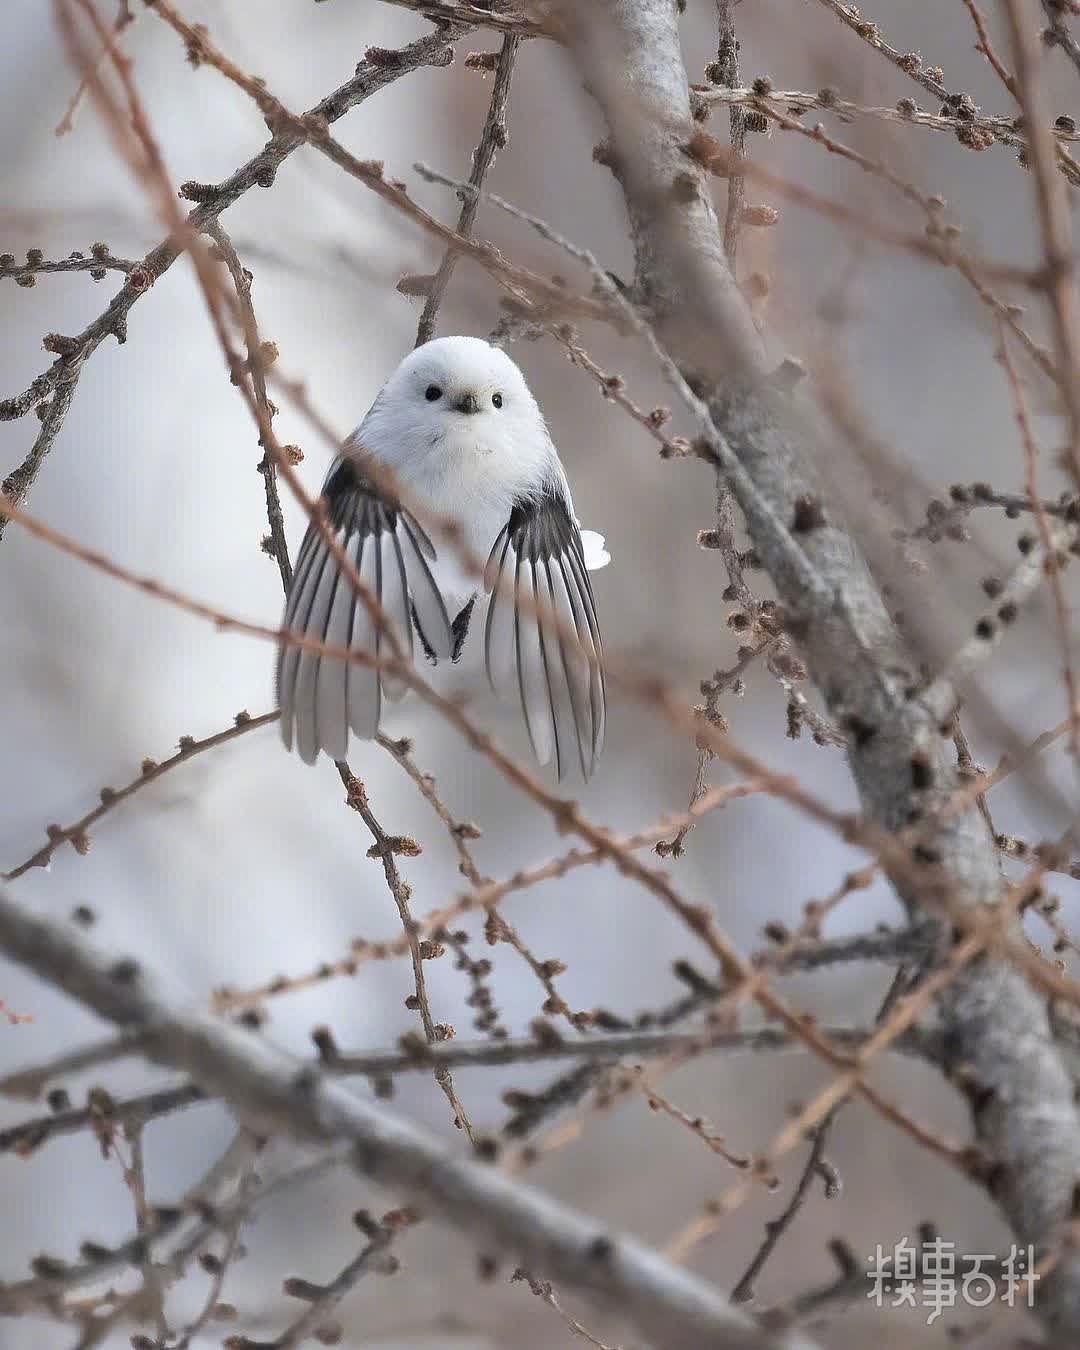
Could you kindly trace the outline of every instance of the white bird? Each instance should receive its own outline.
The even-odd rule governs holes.
[[[488,676],[497,695],[518,698],[534,752],[542,765],[554,758],[560,778],[574,749],[584,777],[590,777],[603,745],[606,708],[601,642],[589,572],[609,562],[602,536],[579,529],[565,473],[541,413],[518,366],[500,349],[479,338],[459,336],[436,339],[411,352],[391,375],[332,466],[321,491],[328,521],[338,543],[395,627],[405,653],[414,655],[414,632],[429,661],[457,661],[467,640],[479,587],[449,543],[435,546],[413,513],[377,484],[369,463],[391,470],[406,502],[457,520],[466,551],[487,561],[483,588],[490,598],[483,633]],[[368,740],[379,730],[383,696],[400,698],[406,687],[390,673],[293,646],[279,648],[277,679],[282,740],[311,764],[322,750],[337,761],[346,757],[349,731]],[[312,524],[303,539],[285,609],[284,627],[327,644],[388,654],[389,643],[338,566],[321,532]]]

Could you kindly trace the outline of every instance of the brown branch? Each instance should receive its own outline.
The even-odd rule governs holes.
[[[950,99],[950,92],[944,83],[940,68],[926,65],[920,54],[913,52],[904,52],[888,43],[882,36],[878,24],[864,17],[858,7],[845,5],[841,0],[818,0],[847,27],[853,31],[874,50],[937,98],[944,101]]]
[[[1042,90],[1039,45],[1023,0],[1005,0],[1004,8],[1010,34],[1016,70],[1017,93],[1029,139],[1029,152],[1044,255],[1044,286],[1050,303],[1058,364],[1065,377],[1061,386],[1067,420],[1069,441],[1064,461],[1076,484],[1080,488],[1080,381],[1075,377],[1080,361],[1080,323],[1073,269],[1070,209],[1068,199],[1055,170],[1058,162]]]
[[[461,1159],[407,1122],[355,1097],[256,1034],[181,1010],[163,991],[154,975],[136,962],[99,951],[66,928],[36,916],[5,894],[0,894],[0,949],[118,1025],[146,1031],[153,1036],[155,1057],[192,1076],[206,1089],[223,1094],[240,1115],[267,1130],[323,1147],[350,1144],[355,1167],[378,1182],[412,1196],[420,1206],[456,1226],[484,1250],[505,1250],[530,1268],[603,1301],[613,1300],[642,1334],[676,1350],[710,1346],[717,1350],[808,1350],[809,1340],[794,1333],[768,1333],[734,1310],[708,1286],[662,1261],[654,1253],[619,1235],[597,1231],[595,1223],[482,1164]]]
[[[512,293],[527,301],[531,297],[549,306],[552,313],[566,313],[598,318],[609,318],[609,308],[587,296],[574,296],[548,278],[507,260],[492,243],[459,235],[413,201],[403,183],[386,177],[382,161],[362,160],[352,154],[329,133],[330,120],[318,108],[299,116],[268,90],[264,82],[242,70],[211,41],[205,27],[192,25],[166,0],[146,0],[156,13],[181,37],[187,49],[196,53],[198,61],[216,69],[222,76],[245,92],[280,134],[289,134],[308,144],[440,242],[477,263]],[[191,196],[187,189],[198,189],[200,185],[184,184],[180,193]]]
[[[1005,88],[1014,95],[1018,92],[1013,76],[1005,67],[996,52],[991,41],[984,17],[976,0],[962,0],[970,15],[977,34],[976,50],[983,54]]]
[[[916,810],[924,819],[958,784],[945,752],[936,713],[906,692],[920,685],[913,657],[899,638],[855,544],[822,498],[808,466],[826,455],[817,421],[769,387],[769,372],[752,321],[728,268],[704,176],[688,169],[683,147],[693,120],[675,15],[663,0],[605,0],[575,13],[575,54],[608,121],[627,206],[637,265],[636,291],[649,305],[663,343],[709,394],[719,468],[735,489],[757,552],[788,612],[786,627],[797,635],[833,718],[851,734],[848,753],[865,814],[894,831]],[[964,965],[922,983],[923,997],[934,996],[958,1062],[967,1063],[982,1092],[970,1100],[978,1141],[999,1162],[1001,1182],[993,1191],[1021,1242],[1049,1243],[1071,1212],[1073,1180],[1080,1174],[1080,1128],[1068,1073],[1055,1047],[1043,1002],[1011,963],[1016,943],[1009,943],[1009,959],[981,957],[965,940],[949,958],[965,952]],[[995,848],[976,810],[951,815],[925,842],[945,887],[955,886],[967,912],[1003,902]],[[1041,1285],[1041,1313],[1057,1335],[1074,1337],[1080,1327],[1080,1260],[1070,1253]],[[822,1],[880,51],[883,41],[872,25],[833,0]],[[910,885],[890,867],[896,885],[913,912],[933,907],[929,888]],[[939,96],[949,93],[936,76],[886,50],[902,69],[912,64]],[[824,1115],[844,1091],[838,1078],[814,1107]],[[677,195],[670,187],[680,174],[687,181]],[[796,509],[799,500],[817,505],[817,512]],[[877,1035],[896,1027],[895,1013]]]
[[[218,1307],[225,1280],[232,1263],[240,1253],[240,1234],[245,1220],[249,1214],[248,1208],[242,1203],[253,1180],[253,1172],[250,1167],[241,1180],[238,1190],[238,1199],[242,1202],[235,1205],[234,1212],[222,1225],[225,1240],[222,1253],[214,1262],[209,1286],[202,1307],[180,1335],[172,1350],[189,1350],[193,1340],[203,1332],[213,1318]]]
[[[463,915],[480,910],[489,911],[510,894],[602,860],[608,854],[600,847],[587,849],[574,848],[533,868],[519,870],[504,880],[488,881],[418,920],[417,932],[420,937],[434,937]],[[365,960],[392,959],[405,955],[409,950],[406,938],[378,942],[354,941],[349,956],[338,962],[323,962],[309,974],[291,977],[279,976],[260,986],[245,990],[224,989],[218,992],[215,1005],[221,1011],[257,1004],[267,997],[300,990],[334,975],[352,976]],[[654,844],[681,822],[697,817],[731,799],[761,790],[760,784],[749,782],[711,789],[682,817],[668,818],[639,833],[615,839],[612,844],[620,850],[636,850]]]
[[[584,348],[572,326],[568,324],[548,325],[543,326],[564,348],[573,364],[592,376],[597,381],[601,395],[623,409],[661,445],[660,457],[664,459],[687,457],[691,452],[690,442],[683,436],[670,437],[662,430],[672,416],[668,408],[659,405],[647,411],[638,405],[627,392],[625,381],[621,375],[607,372],[601,368]]]
[[[608,1345],[597,1338],[584,1326],[563,1309],[555,1294],[550,1281],[538,1280],[523,1269],[517,1268],[511,1277],[511,1282],[524,1281],[530,1292],[553,1309],[566,1325],[574,1337],[594,1347],[594,1350],[620,1350],[622,1348]]]
[[[861,1075],[871,1058],[894,1042],[897,1037],[910,1027],[930,1002],[953,984],[964,967],[979,955],[979,941],[969,938],[952,948],[942,965],[921,981],[915,988],[898,999],[890,1015],[882,1021],[855,1057],[853,1067],[837,1075],[787,1122],[775,1135],[756,1161],[759,1168],[774,1169],[778,1160],[813,1133],[860,1087]],[[922,1148],[941,1157],[966,1176],[977,1180],[985,1174],[988,1161],[978,1151],[953,1141],[912,1120],[890,1102],[880,1098],[876,1103],[880,1112],[913,1137]],[[719,1199],[710,1203],[704,1214],[684,1225],[670,1240],[664,1250],[673,1259],[683,1261],[691,1249],[716,1231],[724,1219],[746,1200],[753,1182],[746,1178],[733,1186]]]
[[[869,105],[847,98],[831,87],[816,91],[763,88],[760,84],[756,87],[718,88],[694,85],[690,99],[698,115],[716,105],[737,105],[752,108],[770,118],[777,111],[792,117],[800,117],[810,110],[819,110],[846,122],[858,119],[866,119],[942,132],[956,137],[968,129],[984,133],[1001,144],[1018,150],[1026,148],[1027,140],[1011,116],[983,113],[973,104],[959,116],[953,103],[945,104],[946,111],[931,113],[907,100],[899,100],[899,105]],[[1064,145],[1080,141],[1080,132],[1055,125],[1049,128],[1056,143]]]
[[[89,830],[117,806],[177,766],[209,750],[233,740],[246,733],[276,721],[278,716],[276,711],[253,717],[244,710],[236,715],[233,726],[199,740],[189,736],[180,737],[179,751],[161,763],[148,758],[143,761],[139,776],[120,789],[102,788],[100,792],[100,804],[68,826],[47,826],[48,843],[14,868],[0,875],[0,879],[10,883],[34,867],[47,867],[56,849],[66,842],[71,843],[77,853],[83,856],[90,848]]]
[[[494,5],[487,0],[472,4],[467,0],[383,0],[386,3],[407,9],[437,22],[468,24],[521,38],[554,37],[554,30],[542,20],[532,18],[525,8],[517,10],[503,4]],[[315,0],[321,4],[325,0]]]
[[[734,0],[716,0],[718,24],[718,47],[715,67],[709,71],[715,82],[731,90],[739,86],[739,49],[734,18]],[[724,247],[729,266],[735,271],[736,255],[743,203],[745,198],[745,175],[734,168],[728,179],[727,205],[723,231]],[[730,144],[734,165],[745,159],[746,129],[746,113],[738,104],[731,102],[729,107]]]
[[[112,1247],[91,1240],[82,1244],[78,1261],[68,1263],[47,1256],[38,1261],[32,1277],[0,1285],[0,1313],[12,1317],[32,1311],[47,1311],[82,1323],[86,1340],[80,1344],[95,1345],[128,1310],[140,1301],[141,1290],[119,1304],[111,1297],[112,1310],[104,1319],[92,1315],[100,1300],[88,1308],[61,1300],[84,1284],[97,1283],[111,1275],[139,1265],[147,1251],[175,1238],[177,1246],[170,1252],[156,1255],[156,1263],[166,1279],[179,1277],[210,1235],[302,1178],[317,1175],[342,1162],[341,1153],[333,1153],[291,1170],[253,1193],[238,1193],[222,1201],[221,1194],[235,1178],[249,1172],[259,1147],[254,1135],[243,1129],[236,1134],[225,1151],[174,1205],[154,1207],[149,1228]]]
[[[253,276],[243,265],[229,236],[217,219],[207,223],[206,232],[214,241],[227,268],[235,289],[247,351],[247,363],[253,395],[258,413],[257,422],[269,426],[276,410],[268,396],[266,382],[267,351],[258,339],[258,330],[251,293]],[[292,568],[284,531],[284,520],[277,483],[276,460],[271,448],[264,444],[260,431],[259,443],[264,452],[258,464],[259,473],[263,476],[269,534],[266,549],[277,564],[284,591],[288,592],[292,579]]]
[[[353,773],[345,762],[336,765],[346,792],[347,804],[359,813],[375,842],[368,855],[380,859],[388,888],[396,904],[410,958],[415,990],[413,1002],[421,1020],[426,1040],[431,1045],[453,1033],[445,1025],[436,1023],[431,1012],[418,927],[412,916],[410,908],[411,888],[401,877],[396,864],[395,853],[402,845],[388,836],[371,810],[363,783]],[[451,1074],[444,1065],[436,1065],[434,1072],[435,1078],[451,1106],[455,1125],[472,1138],[472,1126],[455,1090]]]
[[[520,39],[514,33],[507,33],[504,37],[496,66],[492,96],[479,143],[473,153],[469,183],[477,188],[482,186],[486,173],[493,162],[497,151],[507,145],[506,112],[515,60]],[[418,325],[415,345],[420,346],[434,336],[437,314],[454,269],[457,255],[453,248],[448,248],[433,279]],[[466,195],[463,199],[455,233],[464,238],[471,234],[480,199]]]
[[[1020,494],[999,492],[983,481],[970,484],[952,484],[948,490],[948,504],[941,498],[935,498],[927,505],[925,522],[911,531],[906,537],[937,542],[944,538],[952,538],[954,528],[976,510],[992,507],[1003,509],[1007,518],[1014,519],[1025,512],[1040,512],[1046,516],[1070,520],[1077,515],[1078,509],[1071,497],[1056,501]]]
[[[731,1052],[756,1053],[802,1049],[786,1032],[773,1028],[729,1032],[713,1028],[692,1032],[646,1030],[563,1040],[548,1027],[539,1038],[468,1042],[426,1042],[411,1034],[404,1049],[358,1052],[334,1049],[319,1056],[319,1065],[334,1076],[380,1079],[438,1068],[505,1067],[573,1058],[585,1063],[597,1061],[614,1064],[622,1057],[655,1057],[679,1051],[701,1054]],[[26,1156],[53,1140],[90,1128],[101,1119],[103,1098],[99,1089],[91,1106],[66,1108],[26,1120],[0,1131],[0,1151]],[[118,1127],[146,1123],[213,1099],[192,1082],[119,1099],[108,1097],[108,1119]],[[935,1062],[941,1058],[941,1047],[933,1033],[913,1028],[896,1042],[897,1051]],[[829,1026],[828,1035],[839,1044],[858,1048],[871,1033],[857,1027]],[[49,1081],[57,1076],[54,1068],[17,1071],[8,1081]],[[129,1038],[121,1043],[125,1054],[139,1054],[141,1042]],[[719,999],[722,992],[714,988],[711,997]],[[11,1091],[3,1083],[0,1091]]]
[[[458,869],[476,889],[483,889],[490,882],[479,871],[467,842],[480,836],[480,828],[471,822],[458,822],[440,797],[432,776],[421,771],[412,759],[408,742],[393,740],[381,734],[375,738],[408,775],[444,825],[458,857]],[[490,943],[505,942],[519,954],[544,988],[547,999],[543,1010],[548,1013],[564,1015],[576,1026],[587,1020],[587,1013],[572,1013],[554,985],[551,964],[536,957],[517,931],[504,916],[497,914],[494,902],[486,906],[485,936]],[[492,1034],[502,1036],[506,1034],[504,1029],[496,1025],[490,1009],[482,1009],[478,1017],[490,1022]],[[462,950],[458,956],[465,970],[476,967]],[[451,936],[447,931],[441,940],[446,941]]]
[[[1055,546],[1047,513],[1038,494],[1038,449],[1031,426],[1022,384],[1009,354],[1004,331],[999,326],[997,356],[1005,372],[1022,447],[1025,470],[1025,483],[1042,545],[1043,567],[1052,595],[1061,655],[1071,751],[1080,760],[1080,695],[1072,662],[1071,618],[1061,577],[1062,561]]]
[[[701,686],[706,702],[694,711],[723,734],[727,729],[727,722],[719,711],[719,699],[726,690],[742,690],[742,676],[752,663],[765,653],[779,639],[767,636],[758,646],[741,647],[736,663],[728,670],[718,670]],[[755,604],[741,577],[741,568],[738,562],[733,537],[729,530],[730,506],[723,500],[718,500],[717,517],[717,534],[722,554],[728,562],[729,587],[738,594],[743,603]],[[698,746],[696,768],[689,795],[688,811],[692,812],[707,790],[708,768],[714,756],[711,748],[706,743]],[[658,841],[654,848],[659,856],[679,858],[683,855],[685,840],[698,821],[692,813],[671,838]]]
[[[73,130],[75,123],[75,117],[89,87],[89,80],[84,76],[79,82],[66,107],[63,116],[53,132],[58,137],[64,136]],[[135,21],[137,15],[131,8],[131,0],[118,0],[118,12],[113,24],[112,35],[115,40]],[[103,43],[95,70],[99,72],[108,57],[108,45]]]
[[[824,1152],[828,1137],[831,1123],[835,1116],[835,1110],[812,1131],[810,1151],[789,1201],[780,1215],[766,1223],[766,1236],[732,1290],[731,1298],[734,1303],[750,1302],[755,1296],[755,1283],[782,1237],[794,1221],[809,1195],[811,1187],[818,1179],[825,1164]]]
[[[271,527],[270,550],[277,561],[286,594],[292,577],[275,474],[279,467],[310,516],[328,536],[325,517],[301,489],[287,456],[271,429],[274,409],[268,397],[265,383],[266,347],[260,338],[251,296],[251,281],[225,231],[214,223],[207,228],[221,252],[234,283],[248,355],[247,369],[242,371],[219,324],[219,334],[236,383],[244,394],[257,424],[264,453],[260,468],[264,478],[268,518]],[[361,816],[374,842],[368,855],[380,858],[387,886],[396,905],[410,951],[415,987],[414,999],[429,1043],[442,1038],[448,1030],[435,1022],[431,1012],[419,940],[409,906],[411,889],[399,873],[395,855],[401,845],[386,833],[371,807],[364,786],[344,760],[334,765],[346,792],[346,803]],[[471,1135],[471,1127],[448,1070],[440,1066],[435,1069],[435,1078],[451,1106],[455,1124]],[[350,563],[350,580],[379,623],[384,618]],[[404,655],[397,637],[390,631],[394,659],[404,662]],[[342,554],[340,543],[332,541],[336,554]],[[207,299],[213,310],[213,297],[207,288]]]
[[[1080,45],[1070,31],[1063,16],[1061,0],[1042,0],[1042,6],[1048,22],[1048,26],[1043,35],[1043,39],[1047,46],[1058,46],[1065,54],[1078,72],[1080,72]]]
[[[569,812],[572,827],[592,841],[603,841],[611,855],[619,860],[623,869],[646,884],[669,903],[697,931],[701,931],[701,915],[687,907],[673,889],[629,859],[623,858],[613,851],[604,834],[583,820],[572,805],[544,793],[531,778],[496,751],[487,737],[480,735],[453,709],[443,709],[475,748],[481,749],[498,763],[505,773],[521,786],[527,786],[530,794],[550,811],[566,816]],[[731,971],[739,971],[737,959],[730,945],[709,923],[701,934],[721,961],[731,962]],[[775,1014],[787,1020],[791,1017],[776,998],[749,974],[746,980],[746,992],[757,998]],[[815,812],[822,818],[837,819],[834,814],[817,807]],[[827,1046],[817,1042],[817,1049],[827,1058],[833,1058]],[[730,750],[725,756],[740,763],[740,756]],[[814,1045],[814,1037],[803,1028],[802,1034]],[[266,106],[268,97],[264,92],[260,97],[260,106]],[[743,765],[749,763],[748,757],[741,756]],[[793,794],[789,786],[786,795],[795,796],[804,794]],[[860,1085],[860,1090],[866,1091],[865,1085]],[[200,56],[205,54],[200,46]]]
[[[261,150],[219,185],[186,184],[199,203],[186,215],[184,236],[170,235],[130,269],[126,281],[104,312],[65,344],[65,349],[50,368],[34,379],[22,394],[0,401],[0,421],[23,417],[36,405],[53,395],[50,411],[36,443],[21,464],[4,481],[3,493],[17,504],[24,500],[61,428],[84,364],[108,336],[126,341],[128,313],[183,253],[185,240],[195,237],[254,186],[270,187],[281,164],[307,140],[292,128],[282,127]],[[403,75],[428,65],[447,65],[452,59],[452,43],[464,35],[461,29],[453,29],[429,34],[396,52],[374,51],[359,64],[355,75],[321,101],[308,114],[329,125]],[[0,537],[8,522],[0,515]]]
[[[1068,557],[1068,551],[1080,535],[1077,523],[1069,518],[1076,512],[1066,512],[1066,523],[1049,533],[1050,553],[1045,552],[1042,543],[1037,543],[1025,554],[1009,576],[993,586],[989,605],[973,622],[971,636],[951,655],[942,671],[920,685],[920,693],[927,707],[935,712],[941,724],[950,719],[956,704],[954,687],[967,679],[999,646],[1019,612],[1019,606],[1037,591],[1049,567],[1060,565],[1059,557]]]
[[[65,366],[63,378],[59,379],[48,389],[35,382],[30,388],[26,411],[39,398],[48,398],[39,433],[23,461],[4,478],[0,488],[3,497],[14,503],[25,500],[61,430],[74,396],[80,373],[79,366]],[[0,540],[11,516],[9,511],[0,508]],[[3,415],[3,408],[0,404],[0,420]],[[66,362],[67,357],[60,357],[61,362]]]
[[[28,249],[26,262],[21,264],[16,262],[14,255],[7,253],[0,254],[0,280],[9,279],[24,287],[33,284],[33,279],[38,275],[89,271],[95,281],[103,280],[109,269],[129,273],[139,264],[132,260],[114,257],[105,244],[93,244],[90,257],[77,250],[65,259],[49,260],[42,257],[37,249]]]
[[[873,175],[883,178],[922,209],[927,217],[927,256],[933,256],[941,265],[956,269],[996,318],[1012,330],[1041,370],[1058,384],[1064,378],[1047,351],[1036,342],[1019,321],[1017,307],[1001,299],[986,283],[987,270],[961,249],[957,242],[958,228],[945,221],[942,198],[922,192],[880,160],[870,158],[828,135],[820,122],[809,128],[796,120],[810,108],[820,108],[847,121],[854,115],[883,117],[887,120],[951,129],[969,148],[978,149],[985,144],[978,136],[991,136],[1024,149],[1026,142],[1002,126],[1004,119],[936,117],[910,109],[865,108],[840,98],[828,90],[815,95],[764,93],[752,89],[734,91],[722,101],[748,106],[784,130],[804,136]],[[711,102],[721,98],[721,91],[709,91],[717,97],[709,99],[709,94],[696,95]]]
[[[328,1283],[323,1285],[293,1278],[287,1279],[284,1284],[284,1293],[309,1303],[308,1308],[263,1350],[290,1350],[303,1345],[313,1336],[318,1340],[324,1340],[319,1331],[329,1324],[330,1315],[362,1278],[369,1273],[394,1274],[398,1268],[398,1260],[387,1251],[395,1235],[395,1229],[387,1224],[375,1224],[361,1211],[356,1217],[362,1220],[370,1240],[354,1258]],[[248,1341],[246,1337],[234,1337],[231,1350],[257,1350],[256,1343]]]

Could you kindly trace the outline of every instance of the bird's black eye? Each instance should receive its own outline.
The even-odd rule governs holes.
[[[497,392],[492,395],[492,404],[497,408],[501,408],[503,405],[503,395]]]
[[[432,384],[425,389],[425,398],[430,402],[437,401],[442,395],[442,390],[438,385]]]

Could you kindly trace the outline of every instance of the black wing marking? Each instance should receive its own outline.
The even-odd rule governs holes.
[[[404,651],[412,658],[414,625],[425,648],[449,657],[454,644],[450,621],[429,565],[436,553],[423,529],[399,503],[392,501],[362,477],[353,461],[343,457],[333,467],[322,492],[328,523],[344,553],[396,629]],[[321,749],[337,761],[345,757],[349,730],[369,740],[378,732],[383,694],[397,698],[404,690],[402,683],[376,669],[293,646],[279,650],[277,674],[281,734],[288,749],[295,745],[304,762],[313,763]],[[347,577],[343,576],[321,532],[311,524],[302,543],[285,609],[284,626],[296,633],[332,645],[379,654],[388,645]]]
[[[475,593],[455,617],[452,623],[453,646],[451,654],[452,661],[456,663],[460,660],[469,631],[476,600]]]
[[[519,698],[534,751],[540,763],[548,763],[553,753],[560,779],[574,743],[584,778],[592,774],[603,745],[606,720],[606,696],[600,636],[593,595],[577,525],[561,492],[551,490],[541,497],[516,504],[489,557],[484,585],[492,594],[486,622],[485,649],[489,678],[497,694]]]

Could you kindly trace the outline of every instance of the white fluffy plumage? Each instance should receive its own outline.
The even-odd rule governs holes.
[[[589,572],[609,562],[602,536],[578,528],[566,475],[535,399],[517,365],[500,349],[478,338],[460,336],[434,340],[411,352],[394,371],[332,467],[322,488],[327,517],[338,542],[395,626],[407,653],[419,645],[430,660],[458,660],[466,641],[483,639],[488,675],[497,694],[519,701],[534,751],[542,764],[554,758],[560,777],[572,756],[588,778],[602,748],[606,712],[600,636]],[[339,760],[346,755],[349,731],[368,739],[378,732],[383,697],[400,697],[401,682],[370,668],[289,646],[278,653],[278,686],[283,740],[310,764],[322,751]],[[309,638],[378,654],[382,638],[314,525],[301,546],[285,612],[285,626]],[[407,504],[458,520],[468,552],[489,560],[484,581],[486,616],[473,616],[479,587],[447,543],[434,544],[409,508],[391,499],[363,472],[366,459],[391,470]]]

